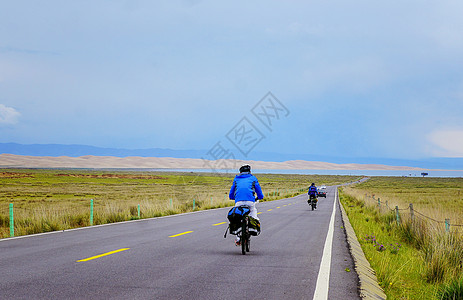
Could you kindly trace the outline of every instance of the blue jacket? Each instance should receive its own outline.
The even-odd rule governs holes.
[[[310,186],[309,189],[308,193],[309,195],[313,195],[317,196],[318,192],[317,187],[315,186]]]
[[[232,186],[230,190],[229,197],[231,200],[235,200],[235,202],[240,201],[255,201],[254,193],[258,193],[257,194],[258,199],[263,199],[264,197],[261,188],[257,179],[255,176],[249,173],[242,173],[235,176]]]

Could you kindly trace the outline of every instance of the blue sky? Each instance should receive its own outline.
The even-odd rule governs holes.
[[[275,1],[237,1],[184,1],[3,1],[0,5],[0,142],[78,144],[118,148],[211,149],[218,141],[225,148],[237,151],[227,136],[245,118],[262,136],[250,151],[309,154],[356,157],[381,157],[415,159],[430,157],[463,157],[463,2],[458,1]],[[285,109],[283,114],[274,117],[269,129],[252,112],[269,91]]]

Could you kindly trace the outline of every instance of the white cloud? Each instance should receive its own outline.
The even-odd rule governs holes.
[[[434,155],[446,157],[463,157],[463,130],[457,130],[454,129],[450,130],[436,130],[432,132],[428,135],[428,139],[434,146],[432,151]]]
[[[18,118],[19,118],[21,114],[13,108],[11,107],[6,106],[2,104],[0,104],[0,125],[3,124],[15,124],[18,122]]]

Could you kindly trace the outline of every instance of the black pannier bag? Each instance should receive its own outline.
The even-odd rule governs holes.
[[[250,208],[246,206],[239,206],[237,207],[233,207],[228,213],[227,217],[229,221],[230,234],[237,235],[241,230],[241,222],[242,218],[250,213]],[[260,234],[260,224],[259,220],[249,217],[250,223],[249,221],[250,235],[256,235]]]
[[[227,217],[229,221],[230,233],[235,235],[239,233],[241,230],[241,220],[242,220],[244,216],[248,215],[250,212],[250,208],[246,206],[237,206],[239,207],[235,207],[231,208],[229,212]]]
[[[250,234],[256,236],[260,234],[260,224],[259,220],[255,219],[251,217],[248,219],[250,220],[249,225],[249,230]]]

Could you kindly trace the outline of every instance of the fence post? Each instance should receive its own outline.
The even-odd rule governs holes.
[[[138,204],[138,219],[140,219],[140,204]]]
[[[399,209],[397,205],[395,208],[396,213],[396,217],[397,223],[399,226],[400,220]]]
[[[414,219],[414,211],[413,204],[411,203],[409,204],[410,212],[410,217],[413,223]]]
[[[90,226],[93,226],[94,212],[94,201],[95,200],[91,199],[90,206]]]
[[[449,219],[445,219],[445,228],[446,232],[449,232],[450,230],[450,221]]]
[[[10,203],[9,206],[10,225],[10,237],[14,237],[14,218],[13,207],[13,203]]]

